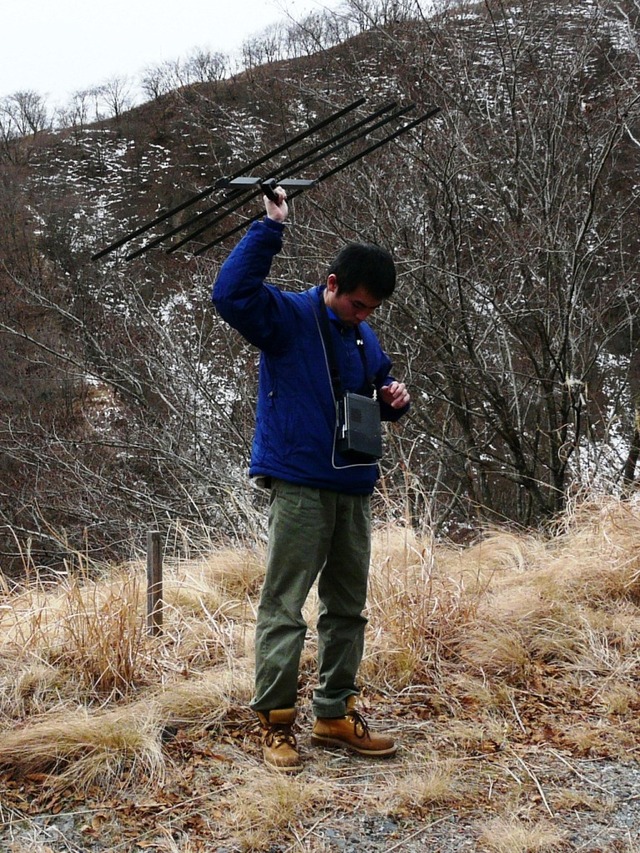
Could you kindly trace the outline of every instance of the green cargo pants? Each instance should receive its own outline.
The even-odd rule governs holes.
[[[299,664],[307,629],[301,610],[314,582],[318,578],[319,613],[317,625],[318,637],[318,684],[313,696],[313,711],[317,717],[336,717],[345,714],[347,697],[359,693],[354,681],[363,655],[366,618],[361,614],[365,608],[371,545],[370,495],[356,496],[305,487],[274,479],[272,484],[269,515],[269,539],[266,573],[258,610],[255,641],[255,694],[250,707],[260,712],[294,707],[297,699]]]

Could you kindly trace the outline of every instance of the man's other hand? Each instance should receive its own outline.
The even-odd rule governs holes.
[[[380,389],[380,396],[383,401],[394,409],[401,409],[410,403],[410,395],[405,384],[394,381],[390,385],[384,386]]]

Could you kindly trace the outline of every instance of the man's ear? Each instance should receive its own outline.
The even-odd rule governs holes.
[[[326,284],[328,290],[333,293],[337,292],[338,288],[338,284],[336,275],[332,273],[328,276]]]

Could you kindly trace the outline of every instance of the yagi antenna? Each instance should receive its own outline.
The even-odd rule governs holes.
[[[272,176],[263,179],[242,177],[223,178],[216,181],[216,187],[220,189],[227,187],[260,187],[248,197],[242,197],[231,207],[227,208],[169,248],[166,253],[171,253],[243,206],[249,201],[263,192],[275,197],[272,187],[277,183],[287,190],[297,182],[286,180],[290,175],[328,156],[348,144],[360,138],[390,119],[363,130],[362,128],[380,116],[396,107],[396,102],[391,102],[325,141],[318,143],[309,150],[280,166],[279,179]],[[202,211],[195,216],[149,242],[137,250],[127,255],[126,259],[131,260],[179,232],[183,231],[217,211],[246,191],[241,189],[231,196]],[[307,187],[313,186],[316,181],[310,180],[305,183]],[[410,105],[402,109],[403,113],[412,108]],[[299,178],[299,185],[304,182]],[[328,148],[323,154],[319,152]]]
[[[277,172],[270,168],[263,176],[249,174],[293,147],[364,104],[366,99],[360,98],[247,164],[228,177],[220,178],[200,192],[115,241],[92,256],[92,260],[97,260],[130,242],[176,214],[196,204],[217,191],[227,191],[225,197],[126,255],[126,260],[132,260],[152,248],[199,223],[203,223],[168,248],[166,252],[170,254],[229,216],[258,195],[264,194],[273,200],[278,200],[274,190],[277,185],[289,190],[288,197],[293,198],[320,183],[439,112],[440,108],[435,107],[314,178],[292,177],[295,173],[333,157],[339,151],[400,118],[416,107],[412,104],[399,108],[395,101],[386,104],[348,127],[280,165]],[[194,254],[199,255],[262,216],[261,213],[248,219],[198,249]]]
[[[423,122],[440,112],[440,108],[436,107],[382,139],[345,161],[330,169],[315,179],[315,186],[356,162],[360,159],[406,132],[416,127]],[[248,224],[262,217],[264,213],[259,213],[219,236],[194,252],[195,257],[199,255],[241,230]],[[293,198],[299,194],[300,190],[288,197]]]
[[[239,177],[246,171],[255,169],[264,163],[301,141],[322,129],[365,103],[366,99],[362,97],[340,110],[295,136],[281,145],[249,163],[242,169],[236,172],[233,177]],[[214,183],[182,203],[161,214],[151,221],[107,246],[102,250],[92,256],[94,261],[122,246],[169,218],[212,194],[216,188]]]
[[[302,162],[308,166],[310,155],[315,154],[328,146],[359,129],[374,118],[395,107],[397,102],[391,102],[353,125],[349,128],[316,145],[308,151],[297,156],[280,167],[280,174],[283,179],[295,171],[294,166],[300,167]],[[126,260],[131,260],[148,250],[223,208],[230,201],[247,191],[239,188],[230,195],[156,238],[126,256]],[[274,182],[273,176],[262,179],[238,177],[242,171],[229,178],[221,178],[214,184],[214,189],[221,189],[233,184],[239,187],[261,186],[266,194],[270,192],[274,195],[270,187]],[[172,252],[186,243],[242,206],[259,193],[255,193],[248,198],[243,198],[233,207],[225,210],[218,216],[171,247],[167,252]],[[287,189],[291,183],[279,181],[280,185]],[[263,159],[272,159],[273,152],[269,152]],[[331,120],[338,118],[341,114],[335,114]],[[308,180],[307,185],[312,186],[314,182]]]
[[[413,109],[413,105],[401,108],[392,115],[363,130],[362,126],[386,112],[395,108],[396,102],[391,102],[347,130],[316,146],[283,166],[279,178],[273,177],[261,180],[256,178],[220,179],[219,186],[235,185],[239,181],[249,181],[248,186],[258,186],[260,189],[252,194],[249,199],[243,198],[233,206],[188,235],[168,249],[166,253],[170,254],[206,230],[243,206],[249,200],[264,192],[271,200],[276,200],[274,189],[277,184],[284,189],[296,188],[296,183],[312,186],[317,183],[317,179],[312,181],[297,181],[288,179],[289,175],[301,168],[306,168],[326,158],[371,132],[383,126],[393,119],[398,117]],[[184,223],[186,227],[214,209],[209,209],[188,222]],[[328,146],[328,150],[322,153],[316,152]],[[162,242],[166,235],[153,242]],[[348,133],[350,138],[344,138]]]

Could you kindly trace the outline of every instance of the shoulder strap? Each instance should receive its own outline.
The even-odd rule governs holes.
[[[334,343],[331,332],[327,308],[323,296],[323,292],[319,290],[319,301],[320,329],[325,345],[329,367],[331,381],[334,397],[336,401],[340,400],[343,395],[343,390],[338,367]]]

